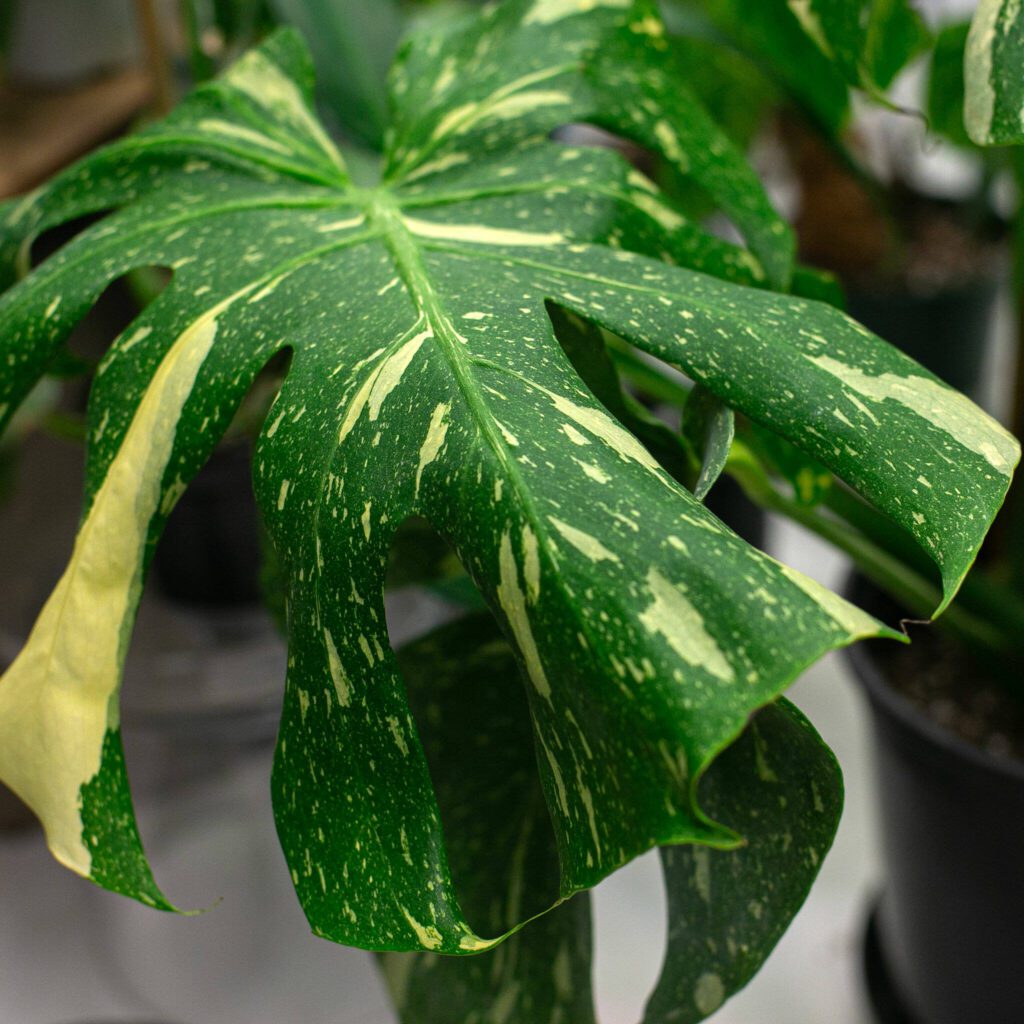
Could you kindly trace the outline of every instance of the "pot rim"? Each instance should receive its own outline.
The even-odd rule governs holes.
[[[996,755],[966,740],[934,721],[913,702],[893,689],[867,642],[860,641],[842,650],[843,654],[854,670],[854,675],[871,700],[877,703],[906,727],[928,741],[933,745],[970,762],[979,769],[1024,782],[1024,761]],[[852,570],[842,589],[843,596],[857,604],[866,580]]]

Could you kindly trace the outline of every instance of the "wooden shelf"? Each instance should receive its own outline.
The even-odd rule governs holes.
[[[121,131],[148,106],[153,96],[153,80],[147,72],[133,68],[66,91],[26,90],[0,82],[0,199],[19,194],[38,185],[54,173]]]

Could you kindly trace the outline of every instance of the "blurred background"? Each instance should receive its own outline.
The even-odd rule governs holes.
[[[252,397],[226,443],[175,512],[147,589],[126,674],[124,731],[142,835],[163,888],[179,906],[210,908],[198,917],[169,918],[95,889],[50,861],[38,829],[10,794],[0,794],[0,1024],[201,1024],[266,1024],[283,1021],[389,1024],[394,1020],[371,957],[312,938],[292,891],[271,818],[268,781],[286,651],[265,598],[274,586],[247,478],[247,448],[274,391],[272,379]],[[971,148],[946,97],[954,94],[971,0],[921,0],[916,11],[942,44],[900,70],[884,104],[822,74],[803,79],[760,58],[755,26],[730,38],[722,4],[672,0],[664,11],[685,55],[690,84],[756,164],[778,206],[797,227],[802,259],[834,272],[846,287],[852,312],[1008,421],[1020,415],[1012,406],[1016,335],[1008,255],[1017,196],[1006,167]],[[188,87],[211,76],[277,23],[294,23],[307,35],[317,63],[322,111],[360,179],[371,182],[387,119],[384,75],[400,35],[418,23],[457,16],[465,3],[355,0],[0,0],[0,199],[23,193],[94,147],[171,108]],[[830,655],[798,682],[791,694],[836,753],[845,773],[848,800],[836,844],[806,905],[758,978],[712,1018],[715,1024],[873,1024],[863,973],[865,926],[883,882],[867,708],[844,658]],[[163,284],[156,273],[137,272],[112,286],[72,339],[75,360],[36,392],[0,449],[0,666],[13,658],[70,550],[80,498],[85,370]],[[597,996],[603,1024],[635,1024],[660,965],[666,931],[658,863],[646,856],[597,890]],[[771,516],[747,525],[774,556],[839,589],[849,563],[822,542]],[[390,597],[389,624],[396,645],[450,614],[450,605],[436,594],[399,586]],[[660,181],[699,214],[702,200],[677,182]],[[571,138],[615,145],[576,125]],[[629,152],[654,178],[660,170]],[[43,238],[38,255],[61,240]]]

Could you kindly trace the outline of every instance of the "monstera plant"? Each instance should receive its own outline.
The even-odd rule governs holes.
[[[957,590],[1006,491],[1019,451],[1014,440],[968,401],[831,306],[792,295],[819,285],[793,263],[792,239],[751,170],[672,72],[655,6],[650,0],[509,0],[405,43],[391,74],[391,120],[379,185],[358,188],[312,110],[310,61],[297,35],[279,32],[159,122],[96,153],[0,212],[2,414],[8,418],[62,349],[69,332],[111,280],[141,265],[170,267],[173,282],[112,345],[91,386],[84,511],[69,565],[0,686],[0,775],[38,814],[55,857],[96,884],[170,911],[150,872],[134,821],[119,732],[118,684],[142,582],[168,513],[211,452],[261,368],[284,350],[291,364],[254,450],[254,489],[287,583],[288,672],[272,784],[275,819],[297,893],[316,934],[379,952],[403,1021],[592,1021],[588,888],[651,847],[662,847],[671,930],[663,974],[644,1016],[647,1023],[700,1021],[753,975],[802,901],[833,836],[842,800],[838,767],[807,721],[779,695],[821,653],[867,636],[896,634],[830,592],[743,542],[698,501],[725,458],[737,412],[793,457],[837,476],[917,540],[941,570],[945,607]],[[449,543],[491,612],[465,618],[395,654],[389,643],[382,593],[395,531],[416,516]],[[615,151],[565,147],[550,135],[570,122],[595,124],[654,151],[707,192],[747,242],[735,246],[693,224]],[[621,386],[607,347],[612,338],[684,371],[695,385],[682,434],[660,425]],[[88,217],[77,236],[33,268],[32,240],[56,225]]]

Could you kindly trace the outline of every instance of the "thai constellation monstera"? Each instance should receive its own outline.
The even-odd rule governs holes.
[[[599,327],[688,374],[708,424],[739,412],[834,472],[919,541],[939,567],[949,603],[1003,497],[1019,453],[1015,442],[972,404],[832,307],[791,296],[793,241],[750,170],[676,78],[655,5],[647,0],[511,0],[405,44],[391,74],[392,118],[379,185],[358,188],[312,111],[309,58],[296,35],[279,33],[157,124],[101,150],[0,212],[2,413],[9,418],[108,283],[138,266],[171,267],[173,282],[114,342],[91,387],[84,518],[65,572],[0,686],[0,775],[38,814],[55,857],[101,886],[170,910],[148,867],[134,822],[118,725],[120,671],[147,565],[167,516],[224,431],[255,377],[277,352],[291,352],[289,371],[254,450],[255,493],[287,581],[289,665],[272,783],[275,817],[296,890],[316,934],[380,952],[403,1021],[591,1021],[587,890],[646,849],[662,847],[670,910],[669,954],[645,1021],[699,1021],[752,976],[801,902],[831,841],[842,798],[834,759],[781,692],[824,651],[890,631],[831,593],[741,541],[677,481],[694,453],[620,389]],[[389,645],[383,602],[385,565],[396,530],[411,517],[425,518],[452,546],[493,614],[458,621],[396,656]],[[568,122],[592,122],[647,147],[709,194],[747,240],[743,248],[706,234],[615,152],[564,146],[550,136]],[[43,231],[88,214],[99,216],[35,269],[29,247]]]

